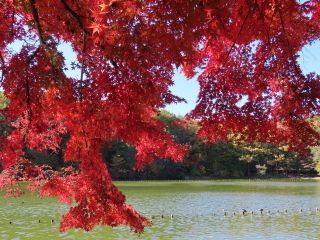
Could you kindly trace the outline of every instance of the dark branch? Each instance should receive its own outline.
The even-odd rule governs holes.
[[[71,16],[76,20],[80,28],[87,34],[88,34],[87,30],[85,29],[81,20],[81,16],[74,11],[67,3],[65,0],[60,0],[60,1],[64,7],[66,11],[68,11]]]
[[[29,123],[30,123],[32,119],[32,114],[33,116],[32,112],[31,103],[30,90],[29,77],[29,73],[27,68],[25,72],[26,74],[26,80],[25,84],[26,94],[27,100],[26,98],[27,107],[28,117]]]
[[[29,123],[28,123],[29,125],[32,119],[32,113],[31,102],[30,91],[29,74],[29,68],[31,61],[35,58],[38,53],[40,49],[40,46],[39,46],[28,59],[27,62],[28,65],[27,66],[25,70],[26,78],[25,86],[26,92],[26,98],[28,117]]]
[[[41,44],[46,45],[46,43],[43,37],[42,32],[41,26],[40,24],[38,11],[35,5],[35,0],[29,0],[31,7],[33,17],[36,27],[40,41]]]
[[[82,94],[83,80],[85,67],[85,63],[84,56],[83,57],[81,65],[80,83],[79,91],[80,97],[80,102],[82,99]],[[83,56],[85,54],[86,50],[86,47],[87,35],[85,31],[83,34],[83,47],[82,52]]]
[[[1,53],[0,54],[1,65],[2,65],[0,69],[1,69],[1,76],[0,85],[1,87],[1,83],[3,83],[3,81],[5,73],[5,61]]]
[[[251,10],[249,10],[241,26],[236,38],[233,43],[227,54],[226,58],[223,64],[223,68],[222,66],[223,69],[228,60],[233,49],[234,48],[237,41],[245,25],[245,24],[249,17],[251,12]]]
[[[86,37],[89,33],[85,28],[81,20],[82,17],[83,19],[83,16],[81,16],[77,13],[67,4],[66,0],[60,0],[60,1],[64,7],[67,12],[76,20],[80,28],[81,28],[84,33],[84,38],[86,38]],[[113,66],[113,67],[117,69],[119,67],[118,65],[115,61],[111,59],[110,61]],[[82,77],[83,75],[83,71],[82,71],[84,64],[82,64],[81,71],[81,75]],[[83,80],[81,76],[81,83],[82,83],[82,79]],[[85,46],[85,43],[84,44]]]
[[[41,47],[40,45],[30,56],[27,60],[27,66],[25,69],[25,85],[26,99],[27,109],[28,119],[28,123],[24,134],[23,135],[23,142],[25,146],[26,144],[26,137],[29,131],[30,125],[32,120],[33,112],[32,114],[31,101],[30,90],[29,73],[29,69],[31,61],[35,58],[39,51]]]
[[[296,58],[295,60],[293,50],[292,48],[286,32],[285,27],[284,21],[282,15],[281,11],[279,9],[279,15],[281,23],[282,30],[286,40],[287,46],[289,51],[290,57],[293,63],[295,70],[298,75],[301,75],[301,71],[299,71],[299,67],[297,65]]]
[[[118,69],[119,67],[115,61],[111,59],[110,62],[115,69]]]
[[[40,45],[32,54],[32,56],[31,54],[27,61],[28,66],[31,62],[36,56],[40,50]]]

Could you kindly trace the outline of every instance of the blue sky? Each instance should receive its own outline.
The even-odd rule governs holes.
[[[172,104],[167,106],[166,109],[171,112],[177,115],[184,115],[189,112],[195,107],[199,90],[199,84],[195,78],[188,80],[178,71],[177,71],[173,79],[175,84],[171,88],[172,93],[187,100],[187,103]],[[304,73],[315,72],[320,74],[320,40],[309,46],[305,46],[302,50],[300,54],[299,63],[301,66]],[[61,44],[58,48],[64,55],[66,59],[66,65],[70,69],[70,65],[72,61],[76,61],[76,56],[69,44]],[[80,76],[80,70],[68,70],[66,73],[67,75],[79,78]],[[19,51],[21,47],[21,42],[16,42],[10,47],[16,51]]]

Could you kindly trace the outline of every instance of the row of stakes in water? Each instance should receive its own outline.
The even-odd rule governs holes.
[[[49,221],[53,224],[54,223],[54,219],[52,219]],[[39,218],[38,223],[41,223],[41,220]],[[12,220],[11,222],[10,220],[9,224],[13,224]]]
[[[255,213],[254,211],[250,211],[250,212],[245,209],[242,209],[241,213],[239,214],[245,215],[249,214],[254,215]],[[270,214],[275,213],[270,210],[266,211],[265,210],[261,208],[260,210],[259,208],[259,212],[261,216],[262,215],[265,213],[266,213]],[[286,214],[290,212],[286,209],[282,210],[284,211],[277,210],[276,213],[282,213]],[[224,209],[222,209],[224,217],[228,215],[228,211]],[[317,206],[315,209],[316,214],[317,213],[320,212],[320,210]],[[301,208],[296,211],[296,212],[300,212],[300,213],[304,212],[302,208]],[[235,216],[238,213],[234,212],[231,214]],[[309,212],[312,212],[311,208],[310,210],[309,208]]]
[[[242,209],[241,213],[239,214],[245,215],[249,214],[254,215],[255,213],[253,211],[249,212],[245,209]],[[174,218],[173,214],[172,214],[168,216],[162,215],[160,215],[160,218],[168,218],[172,219]],[[224,209],[222,209],[224,217],[228,215],[228,211]],[[152,222],[152,219],[155,219],[156,217],[157,216],[153,215],[148,217]],[[259,209],[260,215],[263,215],[264,213],[264,209],[260,208],[262,209]],[[282,212],[282,213],[288,214],[288,210],[286,209],[285,208]],[[316,208],[315,211],[316,213],[320,212],[320,209],[318,208]],[[303,210],[302,208],[297,211],[303,213]],[[233,217],[234,216],[238,214],[235,212],[232,213]],[[273,213],[269,210],[266,212],[269,214]],[[54,223],[54,220],[52,219],[49,221],[52,223]],[[280,210],[277,210],[277,213],[281,213],[281,212]],[[11,222],[10,220],[9,224],[13,224],[12,220]],[[38,223],[41,223],[41,221],[39,218]],[[213,215],[215,216],[218,215],[214,213]],[[311,211],[310,208],[309,211]]]
[[[263,215],[263,214],[282,213],[287,214],[290,212],[286,209],[282,210],[284,211],[277,210],[276,212],[272,212],[271,210],[267,210],[267,211],[261,208],[260,210],[259,208],[258,214]],[[238,214],[245,216],[246,215],[252,215],[257,214],[253,211],[250,211],[250,212],[245,209],[241,209],[243,210],[239,213],[235,212],[236,211],[231,212],[231,215],[235,216]],[[168,218],[172,219],[175,217],[172,214],[168,216],[164,215],[159,215],[157,216],[153,215],[149,216],[150,221],[151,220],[157,218]],[[223,215],[226,216],[230,215],[227,210],[223,209],[222,208]],[[292,212],[296,212],[301,213],[305,211],[301,208],[299,209]],[[319,208],[315,208],[315,213],[320,213],[320,209]],[[214,216],[218,216],[220,214],[213,213]],[[310,209],[307,211],[312,212],[314,212]]]

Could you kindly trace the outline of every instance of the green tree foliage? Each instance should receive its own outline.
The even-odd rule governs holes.
[[[9,102],[7,98],[5,97],[4,93],[0,91],[0,110],[3,109],[8,106]]]
[[[6,108],[8,106],[9,102],[8,100],[3,93],[3,92],[0,91],[0,110],[2,110]],[[8,127],[6,123],[2,122],[5,118],[5,116],[0,111],[0,134],[2,137],[5,133],[4,134],[5,129],[9,128]]]
[[[104,160],[108,167],[110,173],[113,178],[119,180],[134,179],[134,173],[132,169],[133,169],[135,156],[135,149],[131,146],[127,144],[120,140],[118,140],[111,143],[107,146],[107,145],[102,146],[102,155]]]
[[[320,146],[315,146],[317,147],[313,147],[311,150],[313,158],[313,162],[315,163],[315,169],[319,174],[320,172]],[[320,116],[316,116],[311,119],[311,120],[313,123],[314,128],[319,132],[320,132]]]
[[[204,178],[234,178],[271,176],[275,177],[280,176],[296,176],[300,174],[315,174],[315,168],[314,158],[308,157],[304,157],[294,152],[289,151],[287,146],[278,146],[270,144],[263,144],[259,143],[249,144],[239,144],[230,137],[230,142],[219,142],[215,144],[207,144],[196,135],[199,128],[197,121],[188,122],[182,117],[177,116],[165,110],[161,110],[158,115],[157,118],[163,122],[167,132],[173,135],[177,142],[185,144],[189,146],[189,153],[182,163],[175,163],[166,159],[158,159],[142,171],[138,172],[130,170],[134,163],[135,149],[121,141],[115,141],[110,146],[108,152],[109,157],[105,158],[114,179],[134,179],[138,180],[145,179],[181,179]]]
[[[270,144],[264,143],[265,144],[257,143],[254,144],[246,144],[238,145],[241,153],[239,159],[239,160],[244,161],[250,163],[255,167],[258,174],[258,170],[263,170],[265,166],[265,173],[268,173],[270,175],[287,175],[303,173],[314,173],[314,165],[311,157],[304,157],[294,152],[289,151],[287,146],[278,146]]]
[[[205,165],[207,174],[209,174],[214,177],[240,177],[251,176],[252,167],[250,162],[239,161],[239,158],[241,155],[240,149],[230,143],[218,142],[218,143],[206,146],[206,152]]]

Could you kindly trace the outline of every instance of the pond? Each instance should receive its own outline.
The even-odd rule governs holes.
[[[320,181],[304,180],[221,180],[217,181],[166,181],[116,182],[116,185],[127,195],[127,202],[135,206],[140,212],[150,216],[154,216],[152,227],[147,228],[141,236],[131,233],[128,227],[109,228],[105,227],[96,227],[93,231],[88,233],[81,230],[72,230],[61,234],[58,230],[60,216],[67,211],[68,206],[56,203],[55,199],[34,197],[27,195],[17,199],[1,199],[0,208],[0,239],[124,239],[250,239],[254,240],[269,239],[320,239]],[[247,213],[243,214],[242,209],[246,209]],[[261,214],[259,209],[264,209]]]

